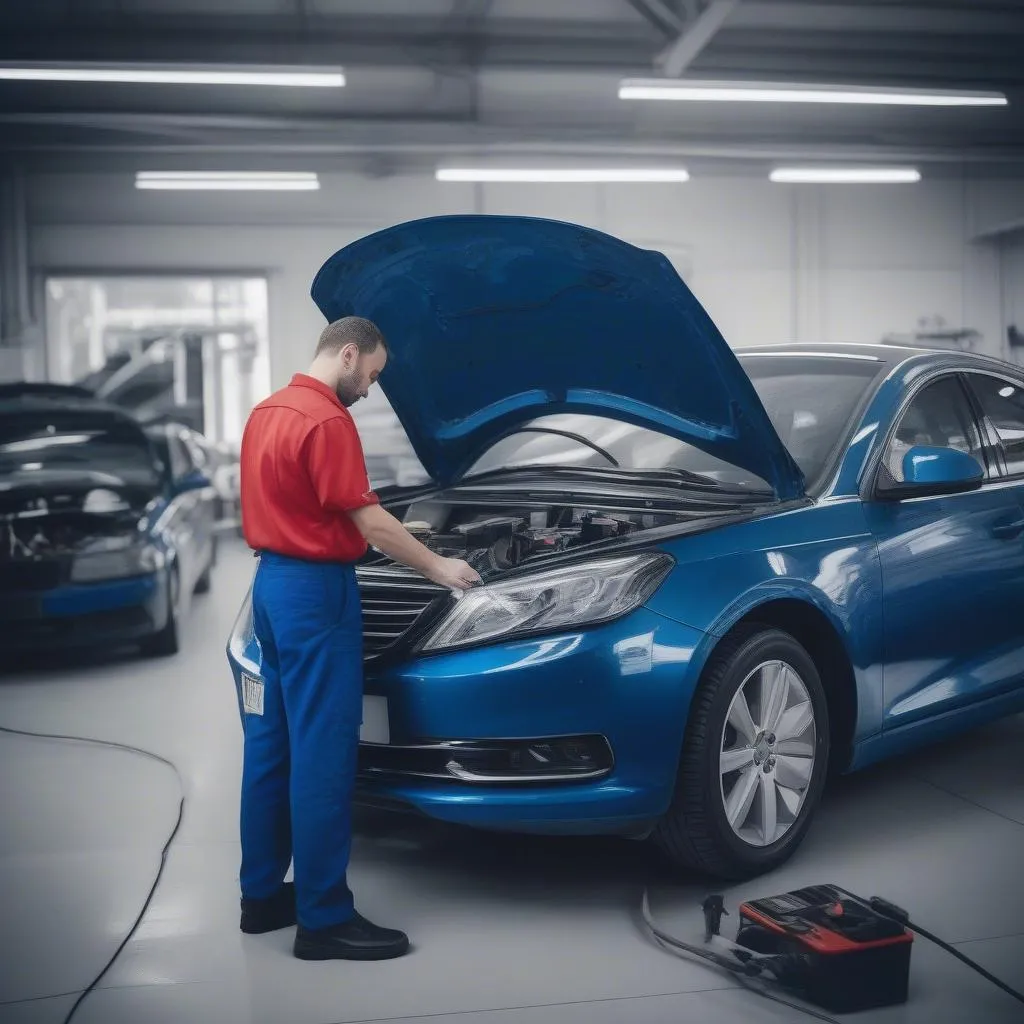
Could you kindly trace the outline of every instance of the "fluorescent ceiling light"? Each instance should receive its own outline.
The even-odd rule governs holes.
[[[201,171],[172,171],[168,172],[140,172],[136,175],[135,188],[143,190],[201,190],[230,191],[314,191],[319,189],[319,178],[314,172],[223,172]]]
[[[831,168],[789,167],[775,169],[770,174],[770,181],[781,183],[861,184],[866,183],[913,183],[921,180],[920,172],[912,168]]]
[[[256,67],[229,65],[91,64],[8,64],[0,65],[0,80],[25,81],[209,85],[314,87],[340,87],[345,85],[345,76],[340,68],[322,68],[282,66],[276,67]]]
[[[1003,93],[954,90],[920,89],[901,89],[832,85],[810,85],[779,83],[700,81],[657,79],[622,80],[619,89],[619,99],[695,101],[894,105],[925,106],[1006,106],[1009,102]]]
[[[437,181],[458,182],[536,182],[559,183],[582,182],[629,182],[652,183],[683,182],[690,180],[688,172],[681,168],[618,168],[454,168],[438,168],[436,176]]]

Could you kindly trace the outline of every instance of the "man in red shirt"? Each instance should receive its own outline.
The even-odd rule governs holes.
[[[443,586],[463,590],[481,581],[467,562],[438,556],[420,543],[380,505],[369,484],[359,434],[347,408],[366,395],[386,365],[387,345],[378,328],[368,320],[349,316],[325,327],[310,369],[255,407],[244,430],[241,448],[241,507],[244,538],[260,557],[252,592],[254,631],[262,651],[262,695],[246,707],[241,803],[241,929],[248,933],[266,932],[297,923],[294,954],[303,959],[382,959],[402,955],[409,946],[405,934],[371,924],[357,912],[346,880],[351,843],[351,805],[362,713],[362,615],[354,565],[370,545]],[[294,885],[283,881],[294,860]]]

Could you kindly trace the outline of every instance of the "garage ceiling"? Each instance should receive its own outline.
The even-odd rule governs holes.
[[[63,167],[148,167],[159,152],[163,167],[289,167],[302,152],[319,168],[354,165],[377,174],[430,165],[443,158],[627,156],[673,158],[727,165],[788,159],[913,161],[951,172],[967,163],[994,173],[1020,173],[1024,165],[1024,2],[1018,0],[645,0],[35,0],[0,7],[0,61],[142,62],[342,65],[348,82],[343,89],[311,89],[0,82],[0,157],[24,166]],[[951,108],[625,102],[616,95],[621,78],[673,75],[695,78],[1001,90],[1009,107]]]

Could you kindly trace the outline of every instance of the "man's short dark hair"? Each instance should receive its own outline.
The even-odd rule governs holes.
[[[372,353],[381,345],[387,352],[387,343],[380,329],[370,320],[354,316],[348,316],[329,323],[321,333],[315,355],[319,356],[324,353],[335,354],[348,344],[355,344],[361,354]]]

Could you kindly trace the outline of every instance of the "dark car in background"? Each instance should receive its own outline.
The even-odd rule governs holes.
[[[195,590],[207,583],[214,550],[209,480],[192,465],[162,459],[153,440],[129,413],[94,398],[82,389],[57,385],[14,384],[0,387],[0,642],[5,652],[103,646],[137,641],[151,655],[173,654],[179,647],[179,623]]]

